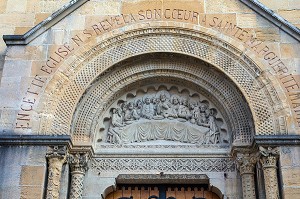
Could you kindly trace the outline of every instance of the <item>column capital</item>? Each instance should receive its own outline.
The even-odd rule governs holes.
[[[280,154],[278,147],[273,148],[271,147],[265,148],[261,146],[260,145],[259,149],[261,156],[261,160],[260,160],[262,164],[263,168],[267,168],[272,167],[277,168],[276,164],[277,162],[278,156],[279,158],[279,152]]]
[[[68,154],[67,149],[67,147],[65,146],[49,146],[46,154],[46,158],[50,161],[50,159],[66,160],[67,154]]]
[[[89,155],[88,153],[84,153],[76,152],[77,153],[69,154],[68,159],[69,164],[71,169],[71,173],[80,173],[84,175],[85,173],[88,169],[88,164],[87,164],[89,160]]]
[[[236,158],[237,167],[241,174],[241,175],[246,174],[254,174],[254,169],[255,165],[257,162],[259,157],[257,153],[237,153]]]

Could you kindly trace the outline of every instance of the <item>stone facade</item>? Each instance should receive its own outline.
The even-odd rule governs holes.
[[[176,179],[182,184],[202,184],[196,190],[204,194],[212,192],[211,197],[243,199],[297,198],[300,194],[300,67],[299,46],[300,36],[299,23],[300,4],[295,0],[276,1],[236,0],[203,0],[131,1],[81,0],[63,1],[45,0],[25,1],[5,0],[0,2],[0,34],[5,35],[0,47],[0,66],[1,70],[0,101],[0,171],[0,198],[101,198],[113,193],[120,194],[118,184],[175,183]],[[135,192],[141,189],[132,188]]]

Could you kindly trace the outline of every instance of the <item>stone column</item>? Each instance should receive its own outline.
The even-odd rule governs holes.
[[[263,168],[264,177],[266,193],[266,199],[279,199],[279,191],[277,175],[277,167],[276,165],[279,152],[278,148],[274,148],[268,147],[267,149],[263,147],[259,147],[260,152],[262,156],[260,160],[262,164]]]
[[[66,160],[67,155],[67,151],[65,146],[55,146],[53,147],[49,147],[49,149],[46,155],[46,157],[48,161],[48,181],[46,195],[46,199],[59,199],[60,181],[61,177],[62,167]]]
[[[242,185],[243,195],[243,199],[256,199],[255,186],[255,181],[254,170],[257,160],[258,159],[256,154],[242,153],[238,153],[236,159],[238,168],[240,172],[242,179]]]
[[[70,195],[70,199],[81,199],[83,194],[83,184],[85,173],[86,172],[88,168],[87,166],[88,158],[88,154],[86,153],[77,153],[69,156],[69,162],[71,170],[71,182]]]

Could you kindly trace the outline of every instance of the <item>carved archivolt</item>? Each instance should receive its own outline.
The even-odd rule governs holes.
[[[174,118],[174,121],[187,121],[190,133],[189,139],[184,142],[197,143],[214,143],[220,141],[219,136],[213,139],[213,131],[211,131],[212,136],[208,140],[208,129],[214,128],[213,121],[210,128],[208,123],[210,113],[212,121],[215,114],[219,113],[224,116],[222,120],[229,126],[226,132],[230,131],[230,136],[233,135],[233,139],[246,143],[251,141],[251,137],[253,133],[252,116],[241,93],[237,89],[232,82],[217,72],[212,70],[202,62],[197,61],[191,58],[173,55],[163,54],[154,56],[159,59],[155,60],[148,57],[141,57],[126,64],[121,63],[103,75],[93,84],[79,104],[74,120],[74,135],[82,137],[86,136],[90,136],[99,131],[99,121],[103,120],[103,115],[109,109],[112,113],[106,117],[113,117],[113,111],[117,112],[117,102],[121,99],[129,102],[125,95],[131,92],[131,95],[136,95],[134,89],[139,88],[144,88],[144,92],[131,101],[134,110],[139,108],[133,106],[144,106],[143,98],[147,97],[149,85],[159,87],[159,85],[167,85],[167,87],[181,87],[180,90],[188,88],[196,90],[193,92],[188,91],[188,96],[184,96],[179,93],[178,89],[170,95],[166,89],[163,91],[158,88],[151,94],[149,108],[153,105],[153,115],[143,116],[136,114],[136,116],[129,115],[128,105],[122,107],[122,116],[124,120],[130,120],[137,121],[138,116],[144,121],[146,120],[157,121],[164,118],[170,119]],[[190,104],[186,105],[182,105],[182,98],[191,98],[191,102],[196,102],[195,107],[198,110],[202,106],[203,111],[199,111],[204,115],[202,121],[198,118],[190,118],[189,113],[183,118],[183,113],[179,113],[179,119],[177,114],[172,115],[171,107],[180,106],[182,110],[191,111]],[[170,106],[170,110],[154,110],[160,101],[160,92],[168,93],[166,103]],[[147,140],[150,137],[146,134],[145,138],[139,139],[135,139],[133,135],[128,137],[122,136],[126,142]],[[176,139],[170,140],[182,141],[186,138],[179,138],[187,133],[177,133]],[[176,106],[171,101],[177,95],[180,101]],[[200,92],[202,100],[190,97],[195,94],[199,96]],[[161,140],[165,138],[165,133],[158,133]],[[154,123],[148,123],[148,127],[156,128]],[[111,109],[111,104],[115,102],[115,110]],[[119,143],[121,141],[117,139],[109,142]],[[115,131],[111,129],[110,134],[115,135]],[[214,105],[211,107],[206,107],[207,104]],[[101,140],[107,140],[102,135]],[[182,126],[176,131],[183,129]],[[136,104],[139,99],[140,104]],[[110,128],[106,125],[105,129]],[[196,131],[201,133],[192,133]],[[138,128],[137,124],[133,124]]]
[[[60,71],[59,70],[52,80],[57,82],[52,84],[46,91],[47,95],[42,100],[45,107],[39,107],[43,110],[41,114],[41,123],[39,132],[50,134],[69,134],[72,121],[77,122],[76,115],[74,119],[74,111],[80,99],[85,97],[82,96],[91,85],[98,77],[101,82],[101,77],[111,70],[112,66],[128,58],[147,53],[162,52],[174,52],[182,54],[186,54],[200,59],[215,66],[229,76],[239,88],[247,100],[253,114],[257,134],[274,134],[277,130],[277,124],[272,106],[279,108],[280,104],[274,88],[269,85],[265,86],[263,79],[260,75],[260,70],[254,65],[252,61],[236,49],[217,39],[199,32],[169,28],[152,28],[150,29],[133,31],[104,41],[91,49],[81,56],[67,67]],[[84,133],[76,131],[70,133],[78,134],[77,141],[90,141],[92,132],[88,128]],[[108,99],[108,96],[112,96],[117,99],[112,93],[118,93],[118,88],[127,89],[122,86],[123,82],[119,82],[110,93],[104,92],[100,99]],[[252,128],[244,126],[246,130],[236,129],[236,133],[240,139],[250,140],[252,135],[248,134],[238,135]],[[134,82],[144,78],[142,72],[133,76],[125,74],[121,77],[125,82],[127,78],[133,78],[139,75]],[[92,110],[88,107],[83,107],[82,111],[93,112],[98,110]],[[246,120],[250,118],[238,114],[239,119]],[[190,74],[200,77],[202,74],[195,71]],[[93,114],[86,117],[90,120],[95,120]],[[118,78],[118,73],[110,79]],[[133,83],[128,81],[127,87]],[[143,69],[147,71],[151,66]],[[132,69],[127,68],[130,74]],[[80,126],[78,129],[87,127]],[[222,94],[226,97],[226,92]]]

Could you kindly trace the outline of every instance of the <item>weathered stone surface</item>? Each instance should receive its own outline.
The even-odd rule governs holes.
[[[39,186],[22,186],[21,188],[21,192],[20,199],[31,199],[42,198],[43,196],[43,187]]]
[[[246,14],[237,14],[237,25],[244,28],[258,27],[259,28],[267,27],[270,28],[270,27],[275,28],[274,25],[270,24],[267,20],[262,17],[258,15],[249,13],[244,13]]]
[[[252,12],[249,8],[240,2],[239,1],[231,0],[221,0],[223,1],[215,0],[208,0],[210,1],[206,1],[206,12],[209,13],[230,13],[235,12],[250,13]]]
[[[29,185],[36,186],[41,186],[43,183],[45,179],[45,167],[41,166],[22,166],[21,177],[20,185],[23,186]]]
[[[283,10],[285,9],[281,9],[278,11],[279,15],[280,15],[289,21],[294,24],[299,24],[300,22],[299,23],[300,17],[300,10],[298,9],[291,9]]]
[[[155,173],[165,171],[175,174],[194,172],[206,172],[212,185],[218,188],[226,197],[240,199],[242,195],[242,183],[228,149],[232,145],[252,143],[254,134],[299,134],[299,98],[300,71],[299,42],[250,9],[238,0],[155,0],[151,1],[139,0],[90,0],[54,25],[50,23],[42,28],[49,29],[25,46],[6,46],[0,41],[0,73],[2,78],[0,88],[0,134],[47,134],[52,135],[71,134],[75,144],[92,144],[97,157],[85,177],[74,175],[73,185],[84,191],[71,196],[87,198],[99,198],[108,187],[114,185],[116,176],[119,172],[132,173]],[[43,189],[46,176],[45,147],[0,147],[0,198],[43,198]],[[202,111],[204,121],[200,122],[200,116],[193,116],[186,114],[184,118],[177,113],[172,116],[155,111],[147,111],[138,119],[134,118],[132,113],[127,106],[120,111],[121,116],[127,117],[121,124],[127,123],[117,133],[133,136],[121,145],[108,139],[108,129],[116,130],[112,120],[113,112],[119,105],[134,102],[148,94],[163,90],[182,96],[186,94],[190,100],[195,98],[195,93],[199,95],[198,103],[205,103],[209,105],[206,111]],[[17,0],[1,0],[0,5],[0,34],[23,34],[35,25],[48,17],[69,0],[25,0],[21,3]],[[281,146],[279,163],[283,186],[282,192],[285,198],[297,197],[299,190],[300,147]],[[261,0],[269,7],[296,25],[300,24],[298,0]],[[58,161],[60,166],[49,167],[50,173],[59,175],[53,178],[49,175],[50,182],[70,184],[67,166],[62,166],[63,162]],[[250,197],[254,196],[254,179],[252,174],[243,178],[244,190],[249,189]],[[67,198],[68,186],[63,186],[55,192],[60,192],[62,197]],[[196,133],[184,132],[191,129],[192,125],[202,129]],[[151,121],[156,124],[143,129],[140,124]],[[180,13],[189,13],[190,10],[194,18],[185,19]],[[276,171],[273,164],[273,168],[265,173],[274,177]],[[192,112],[192,106],[180,104],[188,112]],[[161,18],[155,12],[160,9],[164,11]],[[168,110],[177,106],[171,101]],[[153,139],[154,131],[160,139]],[[58,179],[62,169],[62,180]],[[157,97],[150,104],[155,105]],[[30,127],[22,129],[28,123]],[[151,129],[150,133],[142,132]],[[119,25],[117,20],[123,20]],[[190,92],[196,88],[197,92]]]
[[[282,175],[284,176],[283,179],[283,185],[286,186],[299,186],[300,189],[300,167],[291,167],[293,168],[288,168],[282,169]]]
[[[300,46],[297,44],[280,44],[281,54],[283,58],[300,58],[299,52],[300,48]]]
[[[284,198],[288,198],[286,199],[293,198],[297,198],[300,194],[300,188],[284,188]]]

